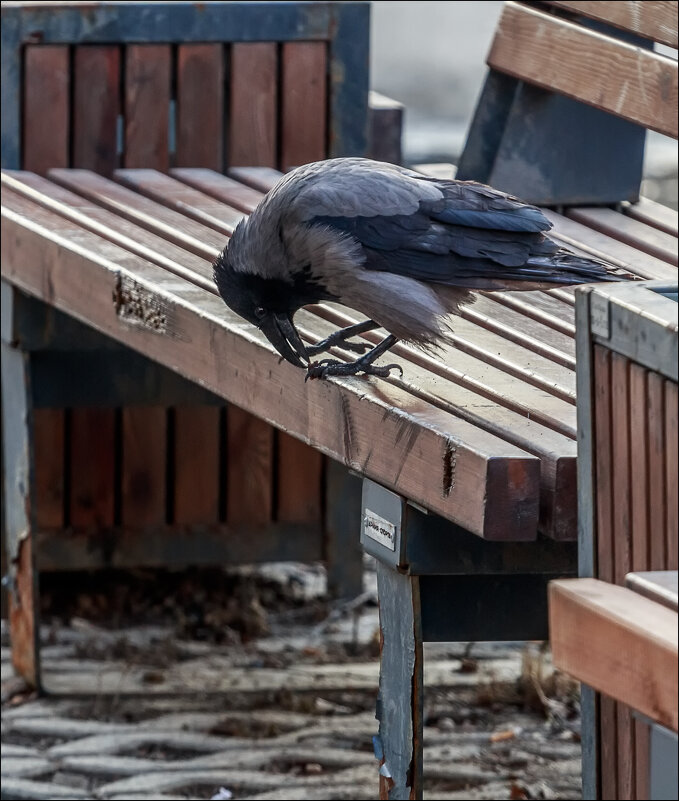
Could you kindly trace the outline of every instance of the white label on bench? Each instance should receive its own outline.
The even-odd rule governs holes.
[[[390,550],[395,552],[396,526],[368,509],[364,510],[364,527],[366,535],[384,546]]]

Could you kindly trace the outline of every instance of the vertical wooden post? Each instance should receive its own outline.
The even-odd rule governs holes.
[[[29,362],[29,356],[14,344],[13,323],[15,290],[2,281],[2,355],[4,506],[7,554],[9,566],[9,608],[13,666],[32,685],[39,686],[40,676],[38,641],[39,634],[37,581],[32,543],[34,504],[33,453],[31,439],[32,413]]]

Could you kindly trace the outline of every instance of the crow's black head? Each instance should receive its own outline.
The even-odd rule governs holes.
[[[283,357],[295,366],[306,367],[302,359],[309,361],[306,350],[292,322],[292,316],[302,306],[333,298],[309,277],[309,268],[303,266],[289,273],[289,280],[262,275],[254,269],[235,263],[232,238],[231,244],[218,256],[214,264],[214,279],[223,300],[237,314],[260,329]]]

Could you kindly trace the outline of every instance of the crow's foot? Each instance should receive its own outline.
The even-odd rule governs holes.
[[[313,345],[306,347],[307,355],[312,356],[326,351],[334,346],[338,346],[353,352],[362,354],[371,349],[371,345],[367,343],[357,342],[356,343],[347,341],[349,337],[370,331],[379,326],[374,322],[369,320],[361,323],[357,323],[337,331],[321,341]]]
[[[318,378],[322,379],[331,376],[354,376],[360,373],[367,376],[372,375],[383,377],[388,377],[391,370],[396,369],[403,375],[403,370],[401,366],[395,363],[383,366],[377,366],[367,361],[360,359],[350,363],[346,363],[330,359],[324,359],[324,360],[310,364],[305,377],[305,381],[312,379]]]

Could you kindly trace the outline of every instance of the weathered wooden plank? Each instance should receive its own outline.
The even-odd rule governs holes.
[[[282,47],[281,108],[281,149],[279,166],[283,170],[325,158],[328,151],[326,124],[327,84],[327,50],[325,42],[304,42],[300,43],[284,43]]]
[[[603,3],[598,0],[550,0],[544,4],[558,7],[600,21],[608,23],[618,28],[635,33],[645,38],[666,44],[672,47],[677,48],[677,3],[672,0],[638,0],[631,2],[607,2]]]
[[[121,217],[153,232],[195,254],[211,260],[223,249],[225,239],[224,235],[182,214],[156,202],[115,182],[85,170],[67,170],[55,169],[48,173],[49,179],[114,212]]]
[[[550,583],[550,635],[555,666],[593,687],[635,708],[653,720],[677,732],[677,613],[627,589],[589,578],[558,580]]]
[[[649,470],[649,509],[650,517],[649,524],[650,536],[648,569],[653,570],[662,570],[667,569],[666,543],[664,533],[667,520],[667,489],[665,483],[665,470],[664,457],[666,444],[664,426],[664,389],[662,375],[649,371],[647,383],[647,397],[646,401],[648,436]]]
[[[613,479],[612,483],[613,499],[614,577],[615,584],[623,585],[625,577],[632,567],[632,550],[630,518],[630,495],[631,491],[629,425],[629,362],[625,357],[613,352],[611,359],[611,403],[612,457]],[[617,724],[616,731],[617,764],[618,774],[617,779],[618,797],[631,798],[635,780],[634,746],[631,711],[625,704],[616,703]]]
[[[267,167],[233,166],[228,169],[228,175],[243,184],[263,193],[270,191],[280,180],[285,174],[276,169]]]
[[[219,521],[220,437],[220,408],[205,406],[181,406],[173,409],[174,439],[173,480],[172,484],[173,522],[178,525],[189,524],[214,525]]]
[[[667,489],[665,534],[667,559],[665,569],[670,570],[678,570],[678,491],[679,481],[678,458],[678,446],[679,428],[678,423],[679,411],[678,407],[679,403],[677,387],[676,383],[665,379],[665,422],[665,485]]]
[[[167,170],[170,165],[169,142],[170,86],[171,51],[169,45],[133,44],[126,47],[124,102],[125,125],[123,163],[126,168],[139,167]]]
[[[514,2],[505,4],[487,61],[489,67],[543,88],[553,90],[667,135],[677,137],[677,62],[667,57],[619,41],[575,24]]]
[[[166,520],[167,411],[164,407],[126,406],[122,410],[121,509],[121,521],[124,526],[138,528],[163,524]]]
[[[113,212],[93,206],[88,200],[39,176],[23,172],[10,173],[2,172],[2,183],[43,206],[114,243],[118,244],[130,251],[210,291],[215,291],[211,265],[203,259],[169,242],[162,237],[119,217]]]
[[[322,515],[323,501],[322,496],[323,456],[317,450],[283,432],[278,432],[277,449],[277,500],[276,519],[283,522],[320,523]]]
[[[273,431],[272,427],[243,409],[231,405],[227,413],[227,521],[229,525],[265,525],[272,521],[273,497]]]
[[[33,435],[35,486],[35,515],[36,525],[41,528],[60,528],[64,526],[64,480],[65,456],[64,409],[33,409]]]
[[[648,570],[649,532],[649,499],[647,418],[646,414],[647,370],[638,364],[630,362],[629,397],[630,463],[633,477],[630,488],[632,548],[631,566],[634,571],[643,571]]]
[[[618,239],[636,249],[654,256],[675,266],[678,264],[678,242],[677,237],[659,230],[644,223],[608,208],[592,207],[570,208],[567,212],[568,217],[582,223],[588,227]]]
[[[614,543],[612,527],[613,508],[612,503],[612,447],[611,410],[611,352],[595,344],[594,349],[594,432],[596,471],[596,505],[597,576],[602,580],[610,582],[614,580]]]
[[[275,167],[277,163],[278,75],[278,46],[274,41],[253,43],[234,43],[230,50],[230,108],[227,164],[231,166],[238,165]]]
[[[505,538],[524,538],[536,524],[537,510],[533,504],[538,495],[538,459],[390,384],[364,381],[301,382],[299,371],[281,360],[255,329],[244,325],[215,297],[81,229],[8,190],[3,193],[3,266],[7,279],[42,298],[47,286],[54,288],[50,301],[58,308],[68,308],[70,314],[153,358],[308,442],[324,452],[469,529],[481,533],[501,529]],[[134,320],[131,306],[110,303],[121,280],[121,269],[132,270],[140,292],[138,304],[145,309],[153,297],[166,311],[166,335],[158,336],[158,326]],[[486,482],[491,465],[511,467],[512,482],[499,483],[491,504],[487,503]],[[381,447],[374,451],[371,431],[379,425]]]
[[[113,409],[89,408],[74,408],[70,413],[70,488],[69,521],[74,528],[99,529],[111,527],[114,523],[115,431],[115,413]]]
[[[624,201],[621,205],[622,212],[627,215],[659,230],[677,237],[679,230],[679,223],[677,211],[647,198],[641,197],[637,203],[631,203]]]
[[[171,173],[173,177],[218,200],[227,202],[234,208],[247,213],[253,212],[262,198],[262,194],[228,177],[211,170],[203,169],[172,169]]]
[[[229,236],[244,215],[235,209],[227,210],[224,205],[213,198],[171,177],[154,170],[137,169],[133,170],[117,170],[114,177],[128,187],[176,211],[180,211],[188,217],[203,223]]]
[[[548,209],[543,209],[543,213],[554,225],[549,234],[571,249],[603,259],[615,266],[621,267],[634,275],[647,279],[676,279],[676,268],[650,254],[646,254],[625,243]]]
[[[223,46],[219,44],[181,44],[177,47],[176,102],[176,166],[208,167],[220,171],[223,166],[224,80]]]
[[[74,50],[73,142],[73,166],[93,170],[109,176],[118,165],[118,118],[120,113],[121,49],[116,46],[78,46]]]
[[[69,165],[70,107],[69,97],[70,83],[68,47],[60,45],[55,46],[30,45],[25,48],[24,60],[23,129],[22,156],[22,167],[43,174],[51,167],[65,167]]]
[[[320,533],[317,525],[274,523],[266,527],[245,525],[233,529],[224,525],[175,525],[168,526],[153,526],[140,534],[139,528],[116,526],[104,540],[97,533],[80,530],[71,532],[65,537],[62,531],[47,530],[34,532],[38,571],[89,570],[116,568],[161,567],[165,569],[202,565],[237,564],[250,564],[283,560],[310,562],[319,561],[324,558]]]

